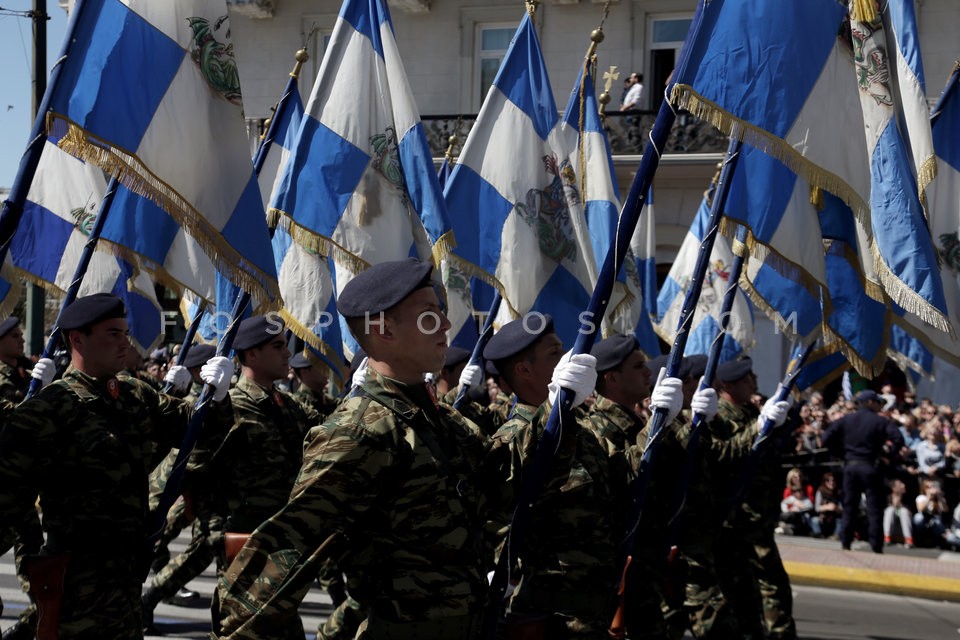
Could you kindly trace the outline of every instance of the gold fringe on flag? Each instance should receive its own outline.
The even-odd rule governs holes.
[[[837,196],[849,206],[857,217],[866,233],[877,273],[888,295],[899,305],[931,326],[955,338],[951,324],[942,312],[931,305],[893,274],[881,257],[872,235],[869,206],[857,192],[836,175],[817,166],[783,140],[752,124],[736,117],[696,92],[691,86],[676,84],[671,91],[670,100],[675,107],[687,110],[729,135],[736,123],[741,126],[743,140],[781,162],[813,187],[820,188]]]
[[[278,284],[224,240],[220,232],[178,192],[154,174],[134,155],[103,140],[62,115],[50,112],[46,116],[47,133],[60,138],[59,146],[66,152],[83,160],[97,165],[129,190],[152,201],[169,214],[200,246],[210,256],[218,271],[256,298],[271,298],[271,309],[278,309],[281,304]]]
[[[879,16],[876,3],[876,0],[852,0],[849,11],[851,19],[860,22],[871,23],[875,23],[879,20]]]

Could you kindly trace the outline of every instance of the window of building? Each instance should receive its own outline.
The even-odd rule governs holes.
[[[649,97],[645,99],[653,110],[658,110],[664,96],[663,88],[674,68],[692,20],[692,14],[662,14],[649,19],[648,41],[650,45],[650,63],[649,74],[646,78],[644,94]]]
[[[476,65],[475,75],[477,92],[475,100],[478,108],[485,97],[496,76],[502,61],[506,54],[516,29],[516,25],[504,23],[486,24],[481,23],[476,26],[475,49],[474,58]]]
[[[337,16],[332,14],[323,15],[307,15],[302,17],[302,32],[309,58],[302,68],[300,79],[300,93],[306,98],[309,94],[320,68],[323,58],[332,36],[332,32]]]

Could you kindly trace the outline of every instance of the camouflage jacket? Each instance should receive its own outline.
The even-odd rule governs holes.
[[[329,397],[324,394],[318,394],[312,390],[301,384],[299,388],[291,396],[302,405],[306,414],[318,416],[317,422],[309,426],[314,426],[324,418],[332,413],[336,410],[338,404],[336,399]]]
[[[141,552],[147,506],[147,475],[162,455],[182,441],[193,407],[182,401],[155,392],[151,387],[135,379],[95,379],[70,367],[62,379],[52,383],[11,412],[0,438],[0,521],[11,521],[11,516],[25,511],[39,493],[48,548],[53,552],[95,553],[105,552],[119,558]],[[214,406],[211,418],[222,420],[229,414],[229,402]]]
[[[480,527],[485,507],[480,477],[487,442],[477,427],[446,406],[433,404],[424,387],[403,385],[368,368],[365,382],[325,422],[308,433],[303,465],[287,506],[259,527],[219,587],[220,611],[213,613],[222,637],[255,638],[270,628],[271,616],[294,609],[316,576],[316,569],[305,568],[316,548],[332,536],[339,536],[350,553],[337,559],[342,570],[360,582],[350,593],[379,618],[397,622],[428,621],[478,613],[485,597],[486,580]]]
[[[31,378],[21,369],[17,367],[13,367],[8,364],[0,362],[0,415],[5,415],[16,407],[25,397]]]
[[[508,397],[501,393],[496,401],[487,405],[483,405],[475,401],[466,398],[459,411],[463,417],[477,425],[486,436],[492,436],[507,419],[512,403]],[[453,408],[460,386],[456,386],[441,397],[440,401]]]
[[[234,423],[212,461],[221,499],[225,501],[230,519],[230,531],[250,532],[285,505],[302,462],[304,437],[310,427],[320,422],[320,417],[314,412],[308,412],[290,395],[275,388],[266,389],[243,375],[236,386],[230,390],[234,413]]]
[[[588,426],[583,413],[579,411],[573,425],[563,430],[560,443],[551,463],[551,472],[534,504],[523,555],[519,559],[520,583],[512,596],[511,607],[514,611],[563,613],[590,621],[604,617],[608,603],[605,596],[616,579],[615,563],[618,519],[612,516],[616,506],[607,451]],[[493,438],[487,464],[492,476],[499,480],[499,492],[491,519],[501,535],[505,535],[528,469],[549,416],[547,404],[536,407],[519,402],[515,405],[512,418],[499,429]]]

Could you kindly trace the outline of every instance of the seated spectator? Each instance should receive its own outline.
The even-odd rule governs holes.
[[[911,512],[903,503],[906,486],[900,479],[895,479],[890,482],[891,492],[883,516],[883,532],[885,544],[896,543],[902,543],[908,547],[913,547],[913,539],[911,519]],[[899,525],[898,531],[893,528],[895,524]]]
[[[819,519],[814,516],[814,505],[802,487],[792,490],[790,495],[782,500],[781,507],[780,521],[785,525],[781,529],[786,533],[790,533],[794,535],[811,535],[817,537],[821,536]]]
[[[941,478],[945,465],[945,459],[941,429],[938,420],[931,420],[924,427],[922,431],[924,440],[917,445],[916,452],[917,465],[921,474],[927,477]]]
[[[950,439],[945,446],[945,459],[944,476],[960,478],[960,440],[956,439]]]
[[[794,467],[789,470],[786,476],[786,485],[783,492],[783,499],[790,497],[795,490],[799,489],[812,503],[814,499],[814,493],[812,485],[806,483],[804,474],[800,468]]]
[[[937,480],[924,479],[921,484],[921,491],[916,500],[916,512],[913,517],[913,528],[914,538],[918,546],[931,547],[939,547],[943,545],[946,528],[943,521],[944,514],[949,512],[948,506],[942,492],[941,484]]]
[[[802,471],[796,467],[791,469],[787,474],[781,509],[780,521],[784,524],[783,531],[798,535],[820,535],[819,520],[814,517],[813,487],[806,483]]]
[[[944,535],[944,540],[951,550],[956,551],[960,551],[960,505],[959,503],[953,512],[951,525]]]
[[[814,506],[816,518],[819,522],[820,535],[824,537],[835,537],[836,529],[842,510],[839,491],[834,473],[828,471],[823,474],[820,485],[816,492]]]

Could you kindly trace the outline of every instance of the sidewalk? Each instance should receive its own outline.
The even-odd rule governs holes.
[[[777,534],[776,539],[787,573],[793,583],[836,588],[878,592],[960,602],[960,554],[932,549],[909,549],[895,545],[886,546],[883,554],[874,554],[866,542],[855,542],[851,551],[842,550],[838,541]]]

